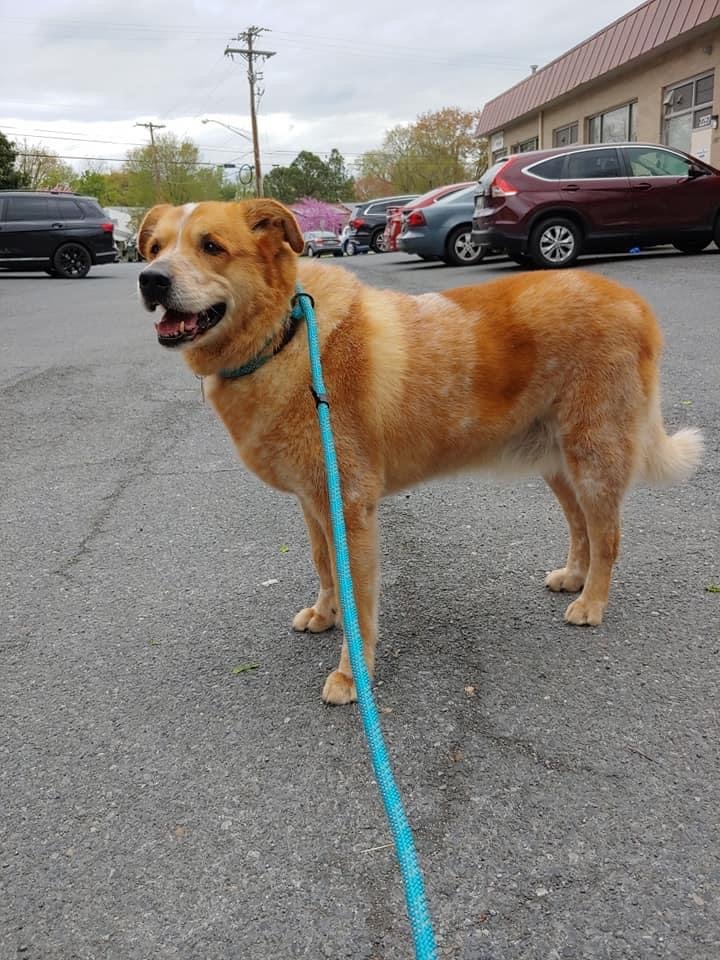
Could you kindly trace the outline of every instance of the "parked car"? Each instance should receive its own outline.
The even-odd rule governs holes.
[[[489,250],[485,244],[474,242],[471,235],[473,213],[478,186],[476,181],[470,186],[443,197],[429,207],[410,211],[404,223],[403,228],[397,239],[398,248],[406,253],[415,254],[424,259],[439,259],[452,266],[470,266],[481,262]]]
[[[127,239],[124,244],[118,243],[119,255],[119,260],[126,262],[140,262],[142,258],[137,247],[137,235],[135,234]]]
[[[81,278],[86,276],[92,265],[116,262],[118,256],[113,235],[113,223],[99,205],[95,198],[47,192],[0,191],[0,269],[19,271],[43,271],[54,277]]]
[[[340,258],[343,254],[343,251],[340,238],[334,231],[317,230],[305,232],[303,235],[305,243],[302,255],[309,257],[327,255],[333,255]]]
[[[348,256],[352,256],[356,254],[364,254],[369,252],[371,247],[366,243],[360,244],[356,238],[350,239],[351,229],[347,223],[341,232],[340,237],[341,247],[344,254]]]
[[[547,268],[568,267],[584,253],[629,251],[668,243],[685,253],[698,253],[714,241],[720,247],[720,172],[704,162],[678,150],[657,144],[619,143],[567,147],[517,154],[500,160],[481,178],[474,215],[472,236],[475,242],[504,249],[515,262]]]
[[[381,198],[356,204],[353,207],[348,225],[348,230],[345,242],[346,252],[359,252],[359,248],[364,246],[376,252],[381,252],[383,248],[383,236],[387,220],[387,211],[390,206],[402,205],[416,199],[418,195],[407,195]]]
[[[397,250],[397,237],[401,230],[402,216],[402,211],[406,208],[402,205],[388,207],[386,214],[387,220],[382,239],[382,246],[383,252],[393,252]]]
[[[392,206],[387,209],[387,222],[384,233],[383,240],[384,252],[391,252],[397,250],[397,238],[403,227],[403,221],[412,210],[429,206],[445,196],[475,184],[474,180],[466,182],[438,187],[431,190],[405,205]]]

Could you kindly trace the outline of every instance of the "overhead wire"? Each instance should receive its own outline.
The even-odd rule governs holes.
[[[271,28],[267,32],[286,43],[303,47],[314,46],[352,55],[395,58],[400,57],[423,58],[424,63],[448,64],[453,65],[458,63],[458,53],[442,57],[436,48],[431,49],[401,44],[389,44],[373,40],[370,44],[343,37],[318,34],[278,31]],[[151,24],[107,21],[93,23],[88,20],[63,18],[57,22],[60,26],[72,27],[73,32],[68,38],[76,36],[78,31],[100,35],[109,30],[131,33],[186,36],[194,38],[228,40],[227,33],[218,29],[186,24],[164,24],[156,27]],[[472,51],[473,63],[512,67],[527,70],[526,59],[488,55],[473,47]],[[37,18],[19,17],[3,17],[3,26],[14,23],[32,25],[38,22]],[[43,18],[43,26],[49,25],[47,19]]]
[[[270,30],[271,35],[284,44],[302,46],[305,50],[309,45],[344,55],[377,56],[395,58],[411,57],[415,59],[423,57],[423,63],[457,64],[457,56],[450,58],[437,57],[437,52],[411,46],[376,42],[365,44],[342,37],[319,34],[290,33]],[[208,39],[227,36],[214,29],[187,24],[174,24],[158,27],[148,24],[121,22],[90,23],[85,20],[63,18],[62,23],[75,29],[129,32],[170,34],[179,37],[186,35]],[[175,115],[197,107],[198,103],[211,99],[221,85],[232,77],[233,66],[228,62],[228,69],[203,90],[192,95],[189,102],[184,98],[173,102],[172,106],[158,113],[158,118],[169,120]],[[41,133],[43,139],[83,143],[95,143],[114,146],[144,147],[147,143],[84,137],[67,132],[57,131]],[[474,51],[474,63],[483,62],[510,66],[521,65],[525,69],[524,61],[485,56]],[[69,156],[61,159],[116,163],[124,163],[126,158],[85,157]],[[36,25],[39,20],[29,17],[5,17],[3,24]],[[264,149],[263,154],[269,157],[297,156],[300,150]],[[236,152],[225,144],[217,147],[198,145],[201,150],[218,154]],[[34,106],[47,105],[32,101],[10,99],[3,102]],[[344,152],[343,157],[349,160],[363,156],[362,152]],[[209,72],[214,73],[224,58],[222,53],[212,64]],[[26,135],[37,135],[11,127],[6,128]],[[214,166],[211,161],[198,161],[199,166]],[[328,156],[329,150],[315,151],[319,156]],[[192,114],[192,119],[198,119],[205,110]],[[63,104],[58,101],[57,106],[76,107],[78,104]],[[213,113],[221,105],[217,100],[213,104]],[[187,137],[187,126],[181,138]],[[42,22],[46,27],[49,22],[45,18]]]

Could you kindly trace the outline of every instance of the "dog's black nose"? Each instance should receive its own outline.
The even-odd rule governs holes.
[[[139,276],[139,283],[140,289],[145,298],[160,301],[166,296],[169,291],[172,282],[172,278],[165,268],[155,265],[142,271]]]

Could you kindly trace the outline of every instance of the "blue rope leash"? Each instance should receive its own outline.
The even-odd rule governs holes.
[[[321,364],[319,342],[312,299],[297,283],[293,311],[301,311],[306,321],[313,390],[315,397],[326,466],[326,472],[342,620],[364,729],[373,768],[393,837],[404,884],[406,903],[414,940],[416,960],[437,960],[437,951],[422,878],[412,833],[392,771],[362,651],[363,644],[360,632],[352,582],[339,473]]]

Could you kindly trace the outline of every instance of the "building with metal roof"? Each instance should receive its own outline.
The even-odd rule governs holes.
[[[717,125],[720,112],[720,0],[648,0],[484,105],[478,124],[477,135],[489,138],[489,161],[510,153],[570,144],[635,140],[664,143],[686,151],[720,168],[720,132]]]

